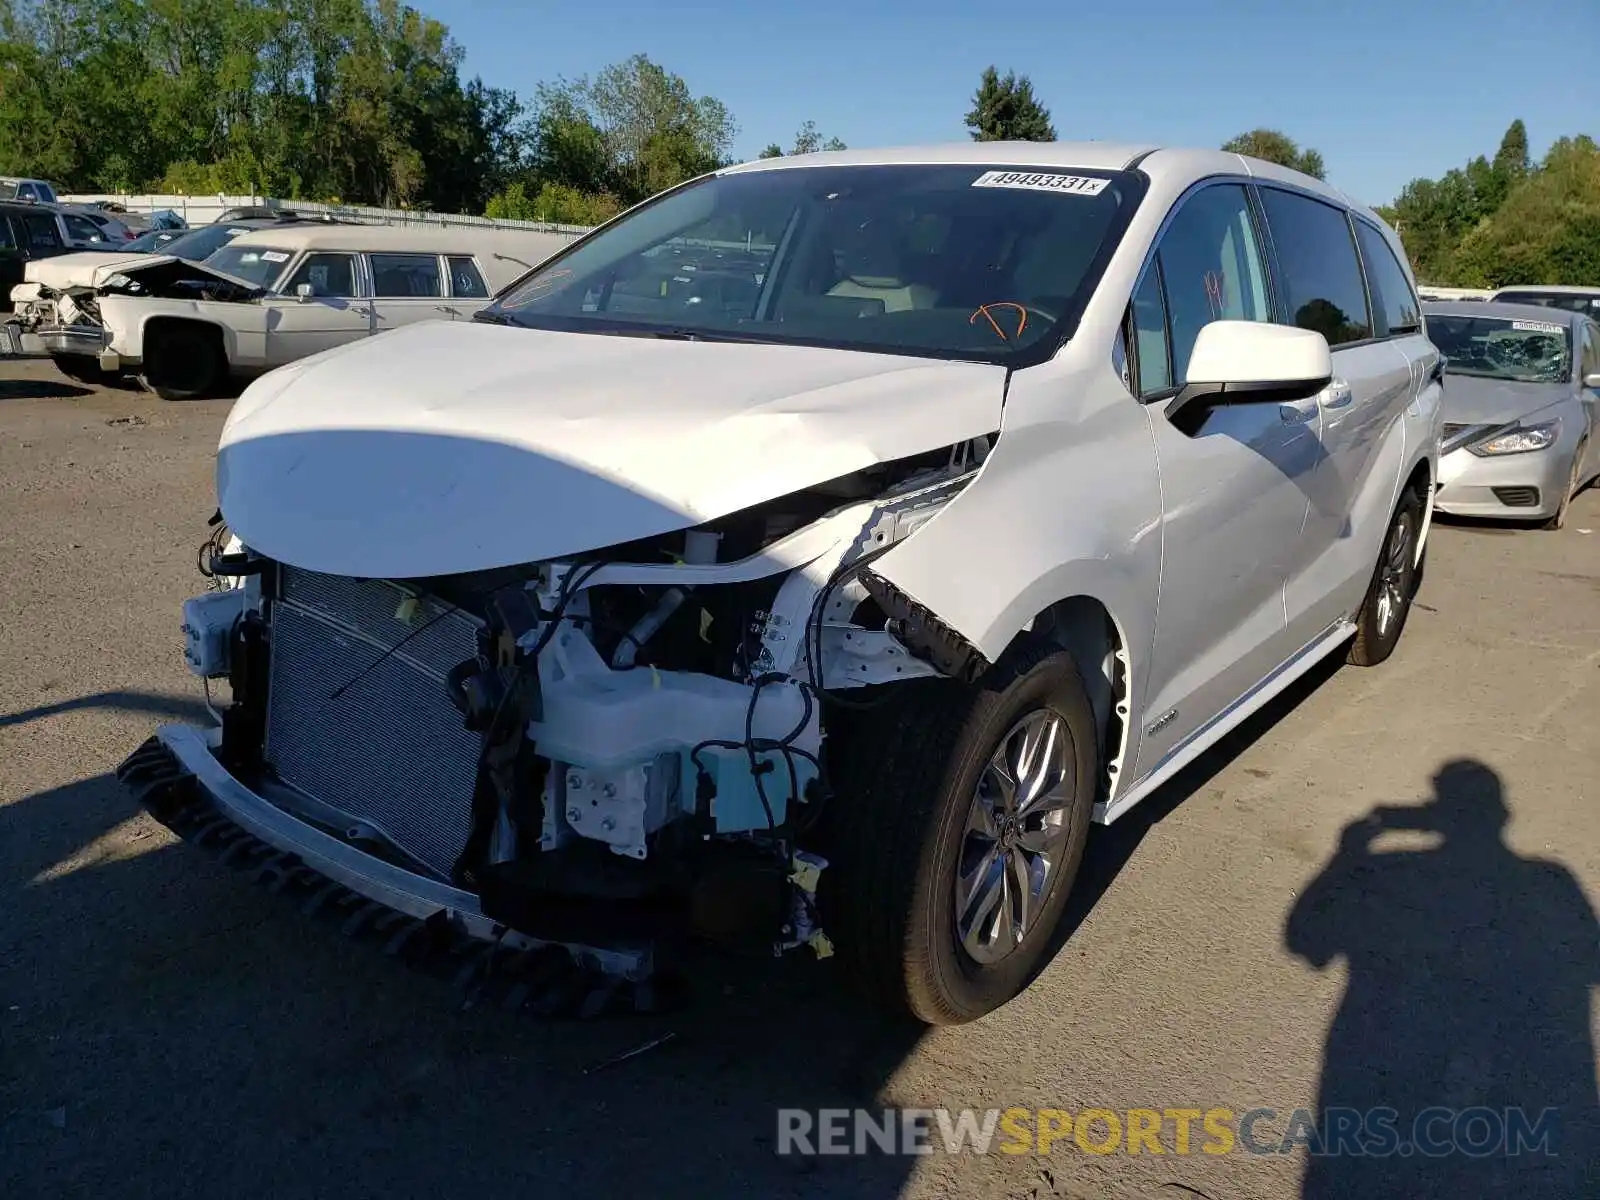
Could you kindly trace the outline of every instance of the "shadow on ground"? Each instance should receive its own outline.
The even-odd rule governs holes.
[[[0,400],[21,399],[81,398],[92,394],[91,389],[56,380],[20,379],[0,379]]]
[[[0,715],[0,729],[17,726],[63,713],[88,709],[102,709],[159,715],[190,722],[203,722],[209,720],[204,704],[192,698],[165,694],[128,691],[114,691],[93,694]]]
[[[1313,1146],[1335,1153],[1309,1156],[1303,1194],[1310,1200],[1349,1196],[1461,1197],[1465,1196],[1570,1197],[1600,1195],[1600,1111],[1590,1019],[1590,990],[1600,982],[1600,928],[1581,888],[1565,867],[1516,855],[1501,838],[1508,816],[1501,778],[1481,761],[1447,762],[1434,777],[1434,794],[1421,804],[1379,807],[1345,829],[1332,860],[1298,900],[1284,925],[1286,948],[1320,970],[1342,957],[1348,970],[1348,986],[1327,1040],[1317,1105],[1324,1115]],[[1389,1109],[1387,1131],[1373,1115]]]

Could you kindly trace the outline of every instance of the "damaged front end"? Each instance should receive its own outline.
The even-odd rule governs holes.
[[[30,280],[12,289],[14,319],[22,336],[66,367],[76,365],[85,372],[98,368],[115,372],[126,365],[112,348],[113,334],[100,307],[102,299],[113,296],[122,297],[246,302],[263,295],[263,289],[239,279],[210,270],[203,264],[170,257],[152,256],[148,262],[122,260],[92,268],[83,274],[68,273]]]
[[[199,677],[230,692],[211,730],[168,725],[123,768],[151,813],[183,833],[221,828],[274,886],[337,889],[351,919],[434,946],[442,934],[480,949],[451,961],[493,963],[500,954],[532,963],[557,950],[609,994],[648,978],[661,948],[693,937],[766,954],[807,946],[819,957],[831,954],[816,895],[827,866],[826,822],[841,730],[858,704],[837,693],[970,671],[972,650],[867,572],[874,557],[910,535],[975,478],[990,444],[985,438],[877,466],[690,528],[555,561],[426,579],[366,579],[310,571],[213,538],[208,564],[217,588],[185,605],[186,661]]]

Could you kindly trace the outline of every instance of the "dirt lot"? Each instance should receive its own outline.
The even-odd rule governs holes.
[[[967,1028],[923,1034],[864,1015],[825,964],[711,965],[687,1012],[594,1024],[543,1024],[505,1011],[466,1008],[448,985],[411,973],[176,841],[134,810],[111,771],[160,722],[199,713],[180,659],[178,603],[196,589],[195,552],[213,507],[211,458],[226,403],[178,404],[67,385],[46,362],[0,363],[0,1196],[622,1195],[1181,1197],[1597,1195],[1594,984],[1600,983],[1593,905],[1600,903],[1600,491],[1590,491],[1562,533],[1436,529],[1425,588],[1396,658],[1380,670],[1327,669],[1111,830],[1096,830],[1066,948],[1029,993],[990,1019]],[[782,1159],[774,1153],[778,1106],[1273,1108],[1256,1142],[1278,1137],[1292,1109],[1320,1104],[1562,1107],[1557,1159],[1087,1153],[1065,1138],[1050,1155]],[[1347,841],[1340,832],[1380,806],[1439,803],[1399,823],[1393,845]],[[673,1040],[594,1074],[596,1062],[673,1032]]]

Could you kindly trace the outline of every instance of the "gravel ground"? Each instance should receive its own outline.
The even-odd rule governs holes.
[[[138,816],[110,772],[159,722],[200,713],[180,656],[178,604],[196,589],[195,553],[214,505],[210,461],[227,403],[165,404],[141,393],[72,387],[46,362],[0,362],[0,1196],[573,1194],[832,1196],[1182,1197],[1598,1195],[1594,987],[1600,980],[1594,906],[1600,899],[1600,489],[1582,496],[1559,534],[1449,525],[1435,529],[1427,581],[1397,656],[1381,670],[1323,669],[1157,797],[1093,839],[1063,950],[1030,992],[985,1022],[952,1031],[911,1030],[864,1013],[826,964],[707,964],[692,1007],[680,1014],[575,1025],[462,1006],[461,995],[302,915]],[[1273,1108],[1255,1140],[1271,1140],[1302,1105],[1562,1107],[1556,1156],[1420,1159],[1188,1153],[1090,1155],[1065,1138],[1050,1153],[806,1159],[776,1156],[776,1107]],[[1410,806],[1375,843],[1340,831],[1385,806]],[[585,1069],[670,1031],[671,1042],[601,1072]]]

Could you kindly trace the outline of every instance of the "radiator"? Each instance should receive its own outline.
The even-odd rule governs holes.
[[[324,575],[286,567],[280,571],[280,598],[271,608],[269,689],[264,757],[282,781],[327,806],[378,827],[392,842],[446,877],[468,836],[479,751],[478,735],[468,732],[446,692],[446,672],[475,654],[479,619],[430,597],[415,598],[393,583]]]

